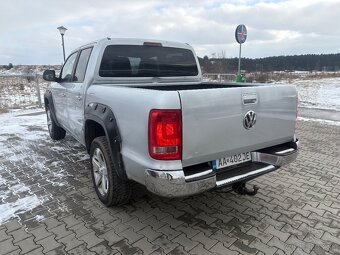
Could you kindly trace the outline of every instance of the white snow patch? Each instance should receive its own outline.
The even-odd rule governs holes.
[[[40,162],[39,161],[35,162],[32,166],[32,168],[39,169],[40,170],[44,170],[45,168],[45,166],[43,162]]]
[[[56,167],[60,165],[62,163],[59,161],[55,161],[51,163],[51,167],[52,166]]]
[[[6,184],[7,180],[3,178],[0,176],[0,185],[2,186]]]
[[[8,187],[7,190],[3,191],[0,192],[0,197],[1,199],[5,199],[9,197],[13,194],[17,194],[22,193],[30,190],[31,189],[22,183],[19,183],[15,181],[12,181],[8,182],[7,180],[0,177],[0,184],[1,186],[5,186],[6,185]],[[17,184],[14,184],[15,183]]]
[[[10,187],[10,190],[14,193],[16,194],[19,193],[27,191],[30,191],[30,189],[26,186],[24,184],[18,183],[20,184],[17,184],[13,186]]]
[[[331,125],[340,126],[340,122],[336,121],[328,120],[321,119],[311,118],[302,117],[298,117],[298,120],[309,122],[317,122],[322,124]]]
[[[60,205],[58,209],[63,212],[68,212],[69,210],[67,206],[63,203],[59,203]]]
[[[43,111],[39,109],[37,110],[24,111],[5,113],[0,115],[0,123],[1,121],[0,130],[0,141],[4,141],[13,136],[17,136],[25,140],[33,140],[33,141],[44,138],[47,138],[48,134],[46,120],[46,116],[44,113],[36,115],[30,115],[20,116],[21,114],[25,114],[38,113]],[[33,127],[37,128],[37,130],[29,130]],[[2,150],[0,147],[0,154]]]
[[[335,110],[340,111],[340,78],[325,78],[323,79],[312,79],[302,80],[296,79],[292,84],[296,85],[299,95],[299,106],[303,106],[303,107],[323,109],[330,110]]]
[[[79,152],[76,154],[74,155],[78,157],[78,161],[80,161],[89,160],[90,158],[91,157],[87,154],[83,152]]]
[[[53,176],[59,178],[61,178],[65,176],[62,172],[56,172],[58,173],[53,172]]]
[[[11,193],[10,191],[1,191],[0,194],[0,199],[5,199],[9,197]]]
[[[61,180],[59,181],[53,181],[49,179],[46,179],[47,182],[51,184],[53,185],[51,186],[57,186],[61,187],[66,185],[68,183],[66,182]]]
[[[21,158],[20,158],[15,154],[11,156],[8,158],[10,161],[16,162],[21,160]]]
[[[42,215],[36,215],[35,218],[36,221],[40,222],[44,220],[46,218]]]
[[[51,147],[51,150],[59,152],[65,151],[65,148],[64,148],[60,146],[55,146]]]
[[[16,201],[12,203],[1,204],[0,207],[0,223],[2,223],[12,218],[16,217],[16,215],[33,209],[41,204],[40,200],[34,195],[30,196],[29,196],[22,198],[21,198]]]

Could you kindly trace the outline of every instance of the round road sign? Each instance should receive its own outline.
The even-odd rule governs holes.
[[[236,41],[240,44],[242,44],[246,41],[247,35],[247,29],[245,25],[241,24],[242,25],[238,25],[235,31],[235,37]]]

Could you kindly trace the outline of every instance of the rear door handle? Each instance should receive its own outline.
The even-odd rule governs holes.
[[[75,97],[80,101],[82,98],[82,97],[78,95],[78,96]]]

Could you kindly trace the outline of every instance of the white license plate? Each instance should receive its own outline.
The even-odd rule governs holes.
[[[246,152],[246,153],[235,154],[235,155],[218,159],[213,161],[214,168],[217,169],[223,168],[227,167],[232,166],[246,162],[251,161],[251,154],[250,152]]]

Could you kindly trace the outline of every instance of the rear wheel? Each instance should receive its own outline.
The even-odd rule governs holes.
[[[112,158],[110,151],[109,145],[105,136],[101,136],[94,139],[91,145],[90,154],[92,177],[93,182],[97,195],[102,202],[107,206],[117,205],[126,203],[129,201],[131,194],[131,187],[129,182],[121,179],[119,177],[114,166]]]
[[[49,105],[46,106],[47,123],[50,136],[53,140],[60,140],[64,138],[65,138],[66,132],[63,128],[59,127],[54,120],[52,115],[51,112]]]

